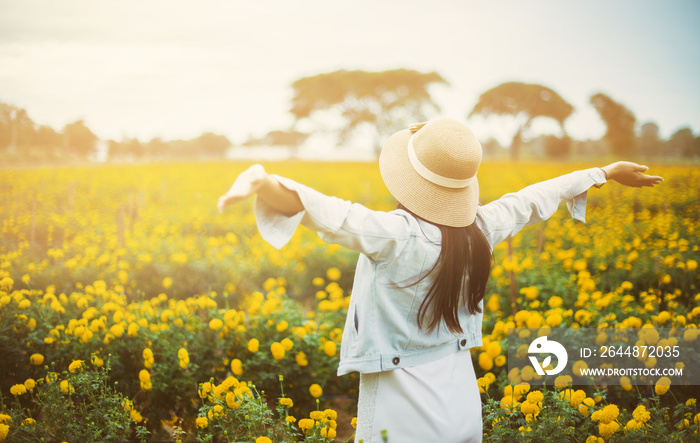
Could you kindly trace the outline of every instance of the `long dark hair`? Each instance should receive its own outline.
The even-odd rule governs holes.
[[[433,267],[407,286],[416,285],[430,274],[434,274],[434,281],[420,306],[418,313],[418,324],[421,329],[426,329],[430,332],[439,327],[443,319],[450,332],[463,333],[459,320],[459,310],[466,306],[470,314],[481,313],[479,303],[483,300],[491,268],[492,254],[487,239],[475,223],[465,227],[451,227],[432,223],[440,228],[442,237],[440,254]],[[421,218],[399,204],[396,208],[405,210],[417,218]],[[467,291],[462,287],[468,283]]]

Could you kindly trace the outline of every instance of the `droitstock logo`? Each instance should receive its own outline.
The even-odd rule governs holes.
[[[536,356],[528,356],[534,368],[538,375],[555,375],[561,372],[565,367],[568,361],[568,354],[565,348],[559,343],[555,341],[547,339],[547,336],[541,336],[534,340],[530,345],[528,349],[528,353],[547,354],[552,354],[556,356],[558,361],[557,365],[555,368],[547,370],[542,370],[551,364],[551,355],[547,356],[542,362],[541,365]]]

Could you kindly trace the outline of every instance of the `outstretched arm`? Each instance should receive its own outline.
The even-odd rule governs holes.
[[[647,166],[637,164],[632,162],[620,161],[601,168],[605,174],[607,180],[614,180],[626,186],[637,187],[652,187],[662,182],[663,178],[659,176],[653,176],[642,174],[648,170]]]
[[[296,191],[289,190],[267,174],[262,165],[256,164],[247,169],[237,177],[229,191],[219,198],[218,205],[219,212],[223,212],[226,207],[245,200],[252,195],[257,193],[258,197],[285,215],[292,215],[302,211],[304,207]]]
[[[523,228],[548,219],[555,213],[561,203],[566,202],[573,218],[585,222],[585,213],[587,190],[592,186],[599,187],[608,180],[613,180],[627,186],[638,187],[652,187],[664,180],[660,177],[641,174],[649,168],[630,162],[616,162],[601,168],[594,168],[575,172],[529,186],[516,193],[507,194],[499,199],[479,207],[477,214],[477,223],[486,236],[492,248],[507,238],[513,236]]]

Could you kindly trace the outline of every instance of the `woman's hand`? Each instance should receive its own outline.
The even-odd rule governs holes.
[[[626,186],[637,187],[652,187],[662,182],[663,178],[659,176],[644,175],[643,172],[647,171],[649,167],[630,162],[620,161],[601,168],[605,173],[608,180],[614,180]]]
[[[235,180],[228,192],[219,198],[217,208],[222,214],[226,207],[242,201],[246,199],[258,191],[263,184],[267,175],[262,165],[256,164],[250,167],[239,175]]]

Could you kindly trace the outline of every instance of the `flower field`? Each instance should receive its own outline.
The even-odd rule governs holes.
[[[342,330],[351,290],[356,253],[322,243],[314,233],[302,227],[280,252],[263,242],[257,231],[250,201],[217,214],[216,202],[248,163],[198,163],[101,166],[0,171],[0,441],[126,441],[154,441],[317,442],[344,441],[353,435],[358,375],[336,376]],[[700,426],[696,386],[682,388],[621,381],[620,386],[544,388],[532,373],[515,373],[518,383],[508,384],[507,328],[576,328],[655,327],[672,329],[677,345],[700,340],[700,279],[699,275],[700,169],[690,166],[650,165],[666,182],[652,189],[630,189],[614,183],[590,190],[585,224],[573,222],[564,207],[548,222],[528,228],[494,251],[495,261],[484,304],[484,347],[471,350],[484,404],[484,441],[660,441],[697,441]],[[395,206],[374,164],[288,162],[266,164],[266,170],[295,179],[323,192],[387,211]],[[485,163],[479,171],[482,204],[534,182],[593,165]]]

